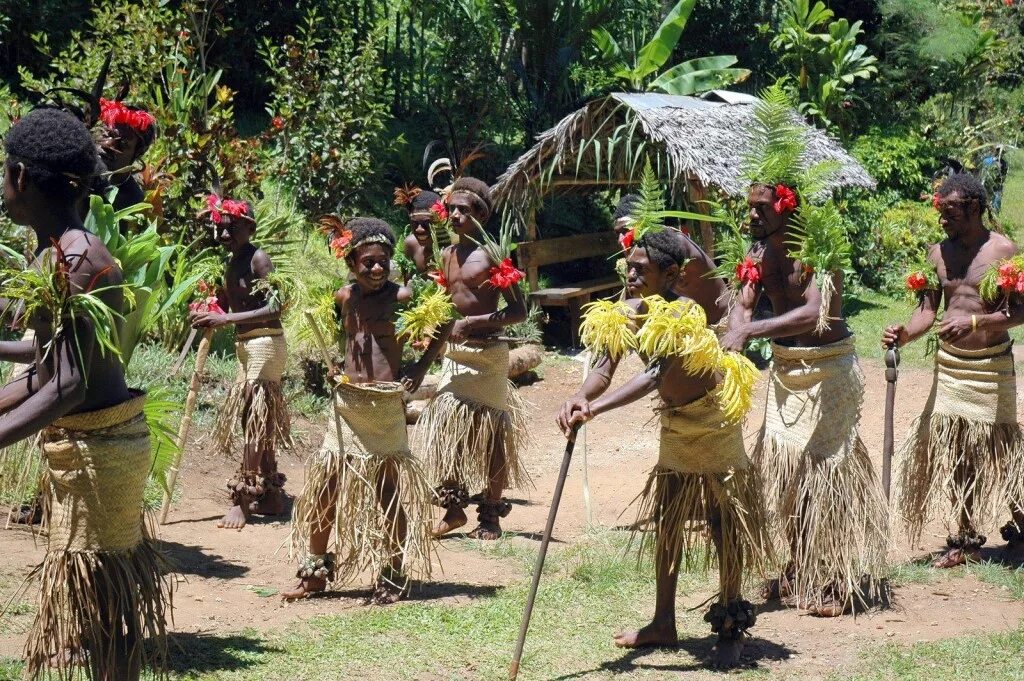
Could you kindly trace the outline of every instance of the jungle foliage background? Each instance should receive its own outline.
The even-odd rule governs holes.
[[[854,251],[854,284],[890,294],[901,292],[904,272],[892,264],[908,262],[940,234],[929,199],[933,174],[953,158],[984,177],[994,192],[999,188],[998,158],[1013,160],[1024,117],[1024,7],[1011,0],[783,0],[423,0],[399,2],[376,0],[108,0],[100,3],[77,0],[0,1],[0,134],[54,85],[89,89],[106,55],[113,55],[108,97],[123,83],[130,83],[128,101],[153,109],[161,132],[139,175],[152,207],[139,225],[154,224],[164,243],[176,247],[157,297],[179,290],[214,245],[197,213],[209,184],[209,167],[217,168],[228,194],[256,201],[262,241],[272,245],[282,267],[298,269],[305,294],[324,297],[343,273],[314,227],[317,216],[327,212],[384,216],[402,233],[405,214],[392,205],[392,188],[409,181],[425,187],[425,162],[442,155],[473,161],[468,171],[490,182],[546,128],[590,99],[611,91],[640,90],[692,93],[722,85],[753,93],[781,79],[799,111],[841,140],[878,180],[878,191],[842,197]],[[547,236],[605,229],[616,193],[555,201],[540,213]],[[184,298],[144,326],[147,338],[172,349],[186,334]],[[25,232],[0,219],[0,236],[8,243],[24,242]],[[1016,230],[1019,218],[1009,210],[1002,216],[1007,230]]]

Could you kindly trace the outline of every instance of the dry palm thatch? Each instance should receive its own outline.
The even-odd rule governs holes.
[[[677,195],[688,181],[735,196],[743,195],[749,183],[742,177],[742,162],[751,146],[749,131],[758,99],[736,93],[717,91],[700,98],[644,93],[631,94],[617,93],[591,102],[539,136],[536,144],[509,167],[492,189],[495,204],[523,217],[549,191],[575,186],[609,186],[637,184],[646,159],[651,162],[661,181]],[[840,169],[825,189],[849,186],[874,187],[874,180],[838,143],[823,132],[804,124],[794,111],[794,123],[806,130],[808,164],[834,160]]]

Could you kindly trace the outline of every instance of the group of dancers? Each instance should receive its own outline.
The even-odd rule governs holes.
[[[676,644],[675,592],[680,564],[719,564],[719,595],[704,617],[717,637],[710,662],[723,668],[737,664],[757,610],[742,594],[745,574],[768,579],[765,595],[823,617],[861,611],[888,600],[885,567],[892,515],[858,428],[864,389],[851,331],[842,316],[843,272],[814,270],[795,247],[810,221],[829,217],[801,154],[775,147],[783,136],[755,127],[745,175],[749,181],[747,225],[753,245],[728,282],[715,262],[683,232],[644,215],[634,194],[621,197],[613,225],[624,248],[624,290],[621,300],[591,305],[580,334],[593,356],[593,370],[556,416],[567,438],[581,423],[658,391],[659,456],[638,503],[636,528],[653,543],[657,588],[654,619],[645,627],[615,635],[620,647]],[[502,330],[527,316],[523,292],[484,229],[496,209],[487,183],[464,175],[438,191],[396,190],[396,201],[408,209],[410,234],[401,244],[388,222],[354,216],[330,231],[328,247],[346,263],[351,279],[333,295],[345,346],[342,367],[329,373],[331,399],[322,447],[307,458],[304,486],[295,499],[289,545],[299,581],[282,596],[300,600],[368,572],[375,578],[369,601],[388,605],[407,593],[414,579],[430,579],[434,540],[467,524],[466,507],[476,505],[475,539],[497,540],[512,506],[503,493],[530,484],[522,459],[528,442],[528,409],[508,379],[509,345]],[[125,308],[121,271],[101,241],[83,226],[82,200],[113,147],[142,154],[153,122],[120,103],[110,104],[104,157],[83,121],[57,108],[36,109],[15,123],[5,139],[4,205],[9,218],[36,231],[36,269],[46,281],[4,306],[29,333],[24,340],[0,343],[0,359],[27,364],[0,391],[0,447],[40,433],[46,546],[37,614],[26,644],[26,675],[33,679],[55,664],[65,673],[81,664],[94,679],[137,679],[143,666],[164,664],[172,579],[143,518],[143,496],[151,455],[141,393],[128,388],[120,359],[101,342],[102,315],[74,299],[87,293],[115,312]],[[899,453],[898,513],[915,542],[949,496],[956,527],[934,565],[948,568],[977,558],[986,538],[979,533],[1000,505],[1013,513],[1002,536],[1017,543],[1024,528],[1024,451],[1016,411],[1016,384],[1008,329],[1024,321],[1024,309],[1008,294],[995,305],[981,291],[993,267],[1007,277],[1017,246],[983,222],[989,204],[983,186],[971,176],[957,173],[938,186],[934,201],[946,239],[930,248],[918,306],[908,324],[892,324],[880,336],[885,347],[902,346],[931,332],[942,309],[930,400]],[[251,240],[256,224],[252,206],[242,199],[212,195],[203,214],[228,258],[215,305],[195,309],[190,318],[195,328],[235,327],[238,376],[217,418],[216,441],[228,453],[241,441],[240,469],[228,484],[230,507],[219,526],[241,530],[251,515],[281,515],[287,501],[275,454],[292,440],[281,381],[288,355],[270,257]],[[742,354],[752,339],[771,339],[765,421],[748,456],[741,426],[759,374]],[[417,285],[392,271],[400,254],[437,293],[441,311],[423,339],[409,339],[404,310],[417,294]],[[409,441],[404,401],[441,357],[440,380]],[[644,358],[644,369],[614,390],[609,387],[622,358],[631,351]],[[417,360],[401,365],[407,341],[420,340]]]

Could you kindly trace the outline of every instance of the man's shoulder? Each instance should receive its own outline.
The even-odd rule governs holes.
[[[1003,258],[1015,256],[1019,249],[1014,241],[1005,235],[997,232],[992,232],[990,236],[990,242],[997,257]]]

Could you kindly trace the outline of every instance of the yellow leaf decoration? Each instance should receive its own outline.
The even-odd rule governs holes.
[[[649,358],[680,357],[684,367],[690,373],[701,375],[714,371],[718,365],[721,352],[716,336],[707,326],[706,316],[702,308],[691,301],[678,300],[669,302],[658,296],[643,299],[648,308],[643,326],[637,336],[639,351]]]
[[[736,352],[724,352],[721,357],[718,368],[723,377],[718,389],[718,399],[722,410],[729,422],[734,423],[741,421],[752,406],[754,387],[760,375],[756,366],[745,356]]]
[[[637,349],[637,341],[633,311],[628,304],[622,301],[599,300],[584,306],[584,319],[580,326],[580,337],[583,344],[596,358],[606,355],[616,361],[632,350]]]
[[[456,311],[450,295],[440,287],[424,295],[418,304],[411,308],[400,313],[399,318],[400,334],[407,337],[412,341],[435,337],[440,327],[454,318]]]

